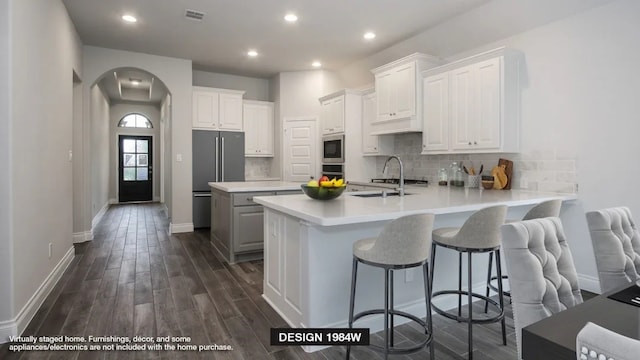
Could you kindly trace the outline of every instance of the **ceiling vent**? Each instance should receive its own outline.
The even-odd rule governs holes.
[[[186,9],[185,13],[185,17],[192,20],[201,21],[204,17],[205,13],[203,12],[198,11],[189,9]]]

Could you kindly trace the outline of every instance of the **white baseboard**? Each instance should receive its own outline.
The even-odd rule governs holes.
[[[72,246],[50,273],[32,296],[23,307],[14,319],[6,321],[0,322],[0,343],[4,343],[9,341],[9,336],[14,336],[21,335],[46,298],[50,293],[72,261],[75,255],[75,248]]]
[[[178,224],[170,223],[169,226],[169,232],[170,234],[179,233],[193,232],[194,231],[194,227],[193,223],[186,223]]]
[[[93,234],[92,230],[88,231],[76,233],[73,233],[72,236],[73,243],[80,243],[93,240]]]
[[[100,210],[94,217],[92,220],[92,228],[95,228],[98,223],[102,220],[102,218],[108,209],[110,205],[110,203],[108,202],[104,204],[104,205]]]
[[[155,196],[154,198],[153,196],[153,201],[156,202],[160,202],[161,199],[160,196]]]
[[[9,341],[9,337],[17,335],[18,333],[15,320],[8,320],[6,321],[1,321],[0,324],[0,345]]]
[[[597,277],[595,277],[588,275],[582,274],[578,274],[578,279],[579,285],[582,290],[584,290],[598,294],[600,294],[601,290],[599,280]]]
[[[108,201],[108,202],[110,205],[117,204],[120,202],[115,198],[110,198]]]

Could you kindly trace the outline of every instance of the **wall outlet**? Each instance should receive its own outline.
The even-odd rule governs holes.
[[[182,162],[183,160],[182,154],[178,153],[177,155],[176,153],[176,161],[178,162]]]
[[[415,273],[413,268],[408,268],[410,269],[405,269],[405,281],[406,283],[411,282],[414,280]]]
[[[52,243],[49,243],[48,250],[48,258],[50,259],[52,257],[52,253],[53,245]]]

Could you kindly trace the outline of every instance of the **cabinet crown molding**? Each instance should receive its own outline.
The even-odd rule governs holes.
[[[361,91],[353,89],[342,89],[340,90],[324,96],[318,99],[320,103],[321,102],[322,102],[329,99],[335,98],[335,97],[348,94],[359,95],[361,94]]]
[[[245,91],[237,90],[226,89],[197,86],[193,86],[193,90],[196,91],[202,91],[219,93],[234,94],[244,95]]]
[[[397,66],[416,61],[426,62],[435,66],[441,65],[443,63],[442,59],[438,58],[438,57],[421,53],[415,53],[386,64],[373,69],[371,71],[374,75],[391,69]]]
[[[268,105],[273,106],[274,104],[274,102],[258,100],[253,100],[243,99],[243,104],[247,104],[262,105]]]
[[[500,47],[495,49],[494,49],[471,56],[450,62],[443,65],[425,70],[421,72],[422,77],[426,77],[438,74],[476,63],[481,61],[503,56],[508,59],[516,59],[523,56],[521,51],[505,47]]]

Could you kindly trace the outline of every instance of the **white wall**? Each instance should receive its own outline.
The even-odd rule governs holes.
[[[110,108],[108,153],[111,155],[108,168],[109,192],[109,198],[117,201],[118,197],[117,189],[118,179],[119,142],[118,135],[139,135],[152,136],[152,144],[153,148],[152,157],[153,174],[152,178],[153,186],[153,197],[154,201],[159,201],[160,194],[161,156],[160,149],[161,145],[160,130],[162,126],[160,115],[160,111],[156,106],[150,105],[123,103],[113,103]],[[147,116],[153,125],[153,129],[139,128],[120,128],[117,126],[120,120],[126,115],[132,113],[139,113]]]
[[[171,218],[172,200],[172,171],[171,166],[172,162],[171,127],[172,129],[171,106],[171,95],[167,94],[163,100],[161,106],[161,123],[162,129],[161,133],[164,138],[164,150],[161,165],[163,177],[162,181],[163,185],[162,191],[164,191],[164,201],[168,217]]]
[[[276,133],[278,137],[276,144],[281,144],[281,135],[284,120],[288,118],[305,118],[316,117],[319,121],[320,107],[319,98],[339,90],[339,82],[336,74],[334,73],[322,70],[306,71],[280,73],[277,80],[279,93],[279,117],[276,121]],[[316,167],[316,173],[320,172],[320,165],[321,155],[318,151],[318,157]],[[278,176],[283,177],[284,176],[282,167],[280,165]],[[277,156],[282,157],[282,144],[280,146]],[[318,126],[319,131],[318,136],[320,140],[320,127]]]
[[[11,20],[10,37],[10,119],[9,166],[3,171],[11,176],[10,225],[4,228],[10,229],[9,241],[13,246],[13,288],[3,288],[2,294],[10,293],[12,297],[10,315],[26,321],[17,325],[20,332],[32,314],[24,314],[25,306],[57,265],[72,247],[72,167],[67,154],[72,148],[72,102],[73,70],[80,74],[80,42],[63,4],[60,0],[20,1],[9,1],[10,7],[8,13]],[[53,243],[52,257],[48,256],[48,244]],[[4,127],[0,132],[0,136],[6,135]],[[4,301],[0,308],[6,314]]]
[[[11,79],[10,32],[10,3],[3,0],[0,4],[0,168],[6,170],[0,172],[0,290],[0,323],[13,317],[13,310],[12,255],[12,225],[11,212],[12,206],[11,189],[11,135],[11,90],[10,83]]]
[[[89,88],[87,84],[92,85],[107,72],[115,68],[126,67],[132,67],[141,69],[153,74],[165,84],[172,96],[171,117],[171,162],[170,167],[172,175],[171,184],[171,228],[173,232],[192,231],[192,187],[191,174],[192,158],[191,154],[192,70],[192,65],[190,60],[172,58],[89,46],[84,46],[84,75],[85,93],[88,97]],[[88,143],[82,150],[87,153],[91,151]],[[84,112],[88,117],[89,109],[85,107]],[[177,161],[178,155],[182,156],[182,161]]]
[[[92,145],[91,158],[91,219],[93,220],[101,209],[108,204],[109,198],[109,168],[110,148],[109,135],[110,115],[109,102],[100,86],[96,85],[91,88],[90,103],[91,115],[90,119],[91,123],[91,141]]]
[[[193,86],[200,86],[245,91],[244,99],[252,100],[269,101],[269,80],[265,79],[234,75],[194,70],[193,73]]]
[[[637,17],[640,12],[640,3],[632,0],[619,0],[502,40],[458,50],[456,55],[432,53],[454,59],[500,46],[508,46],[522,51],[525,57],[522,99],[522,154],[530,158],[530,177],[537,173],[540,177],[557,176],[567,170],[576,174],[581,204],[572,208],[576,215],[573,221],[565,225],[577,268],[582,280],[591,281],[598,279],[589,235],[583,215],[584,211],[606,207],[626,205],[640,218],[640,193],[634,191],[634,184],[640,176],[640,167],[634,166],[640,147],[637,137],[640,130],[637,119],[640,109],[637,86],[640,76],[636,69],[640,59],[640,44],[637,40],[640,27]],[[454,24],[460,24],[460,19],[454,19],[394,47],[399,50],[395,58],[407,55],[403,52],[427,51],[436,37],[442,44],[448,41],[444,29],[451,29]],[[372,77],[363,75],[366,69],[355,64],[339,72],[344,74],[354,71],[350,81],[356,82],[353,86],[372,81]],[[480,29],[493,26],[493,23],[485,23],[479,13],[473,18],[465,17],[470,23],[464,26]],[[380,65],[375,61],[383,56],[379,54],[358,63],[367,67]],[[392,52],[386,50],[384,57],[392,58]],[[429,157],[420,157],[428,162]]]

